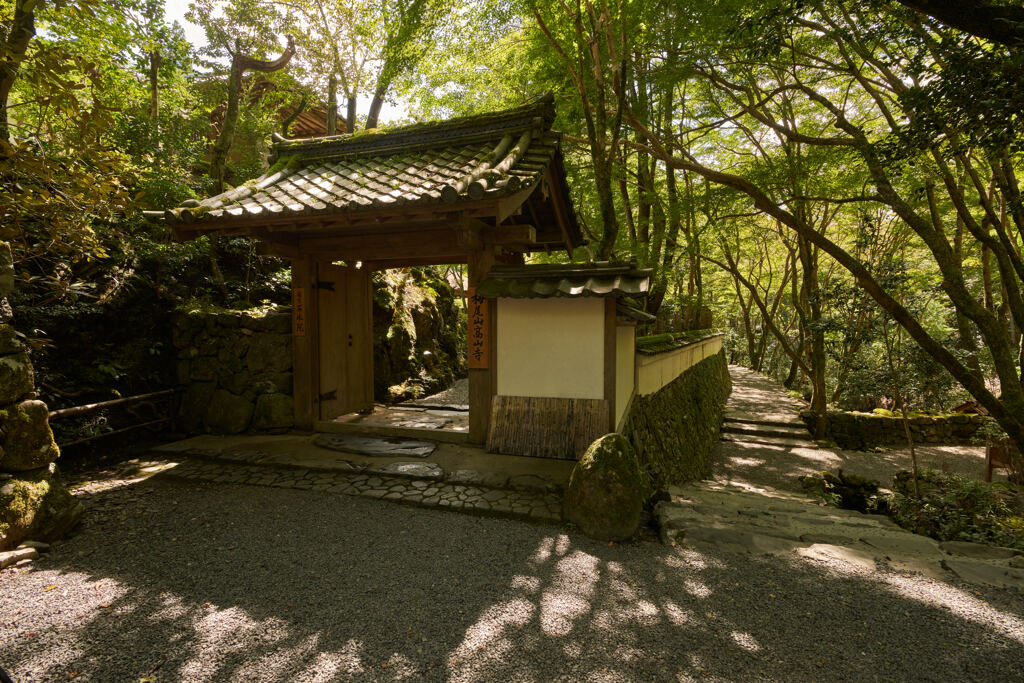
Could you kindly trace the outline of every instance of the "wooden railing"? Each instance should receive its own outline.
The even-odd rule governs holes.
[[[176,389],[166,390],[55,410],[49,413],[50,422],[76,417],[84,416],[100,411],[114,408],[123,409],[143,421],[120,428],[90,435],[58,444],[63,448],[142,428],[152,428],[165,424],[173,426],[174,420],[174,397]],[[149,410],[151,414],[147,416],[139,415],[139,408]],[[159,405],[166,401],[166,409],[162,412]]]

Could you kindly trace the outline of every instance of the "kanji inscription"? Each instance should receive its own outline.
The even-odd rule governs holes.
[[[473,369],[485,369],[489,367],[490,327],[490,310],[489,301],[484,297],[477,294],[474,287],[467,290],[469,310],[468,315],[468,335],[467,339],[468,353],[468,368]]]
[[[293,335],[297,337],[302,337],[306,336],[306,305],[305,288],[298,287],[293,289]]]

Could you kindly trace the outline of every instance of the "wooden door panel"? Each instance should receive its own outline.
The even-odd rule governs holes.
[[[372,315],[369,271],[322,263],[318,265],[317,288],[319,324],[319,418],[326,421],[351,412],[373,410],[372,385]]]

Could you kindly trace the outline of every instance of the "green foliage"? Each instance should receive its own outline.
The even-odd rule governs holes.
[[[1020,509],[1019,495],[1000,485],[981,482],[958,475],[925,469],[920,474],[921,499],[917,499],[913,494],[912,476],[910,472],[900,472],[894,479],[895,490],[890,503],[891,513],[895,521],[906,529],[944,541],[950,540],[969,541],[1024,549],[1024,510]],[[1011,508],[1010,502],[1016,495],[1017,509]]]

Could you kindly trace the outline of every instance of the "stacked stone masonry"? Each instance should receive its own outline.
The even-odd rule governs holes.
[[[34,374],[27,352],[18,339],[12,320],[11,311],[6,299],[14,290],[14,274],[12,253],[8,244],[0,242],[0,551],[7,550],[26,540],[48,541],[62,536],[77,523],[81,515],[81,504],[72,497],[59,479],[55,462],[61,454],[49,424],[49,411],[45,403],[37,399],[34,389]]]
[[[725,404],[732,387],[724,352],[720,351],[704,359],[652,394],[635,397],[621,432],[630,442],[644,470],[648,472],[655,488],[684,483],[707,476],[709,469],[709,455],[719,439]]]
[[[197,310],[180,312],[175,318],[173,339],[178,358],[177,379],[181,394],[179,417],[182,428],[191,433],[207,432],[232,434],[250,431],[283,431],[293,427],[291,311],[287,306],[249,311]]]
[[[844,449],[861,450],[878,446],[901,445],[906,444],[906,435],[902,418],[868,413],[829,411],[826,417],[826,438]],[[985,418],[979,415],[955,414],[954,415],[909,417],[911,435],[917,443],[936,444],[975,444],[975,434],[984,423]],[[815,414],[811,411],[803,411],[800,416],[809,429],[813,429]]]

